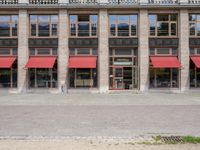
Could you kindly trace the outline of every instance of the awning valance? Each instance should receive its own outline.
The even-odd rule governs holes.
[[[194,63],[197,68],[200,68],[200,56],[192,56],[191,59]]]
[[[31,57],[30,57],[25,67],[26,68],[53,68],[54,64],[55,64],[56,58],[55,56],[33,56]]]
[[[16,60],[16,56],[1,56],[0,59],[0,68],[11,68],[15,60]]]
[[[69,58],[69,63],[68,68],[96,68],[96,60],[97,60],[96,56],[86,56],[88,57],[84,56],[73,56]]]
[[[181,65],[177,57],[173,56],[165,56],[167,57],[163,56],[162,57],[160,56],[153,56],[151,57],[150,58],[151,62],[153,66],[153,68],[180,68],[181,66]]]

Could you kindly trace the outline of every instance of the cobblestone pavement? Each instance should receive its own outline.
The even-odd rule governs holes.
[[[5,138],[16,137],[20,138],[33,137],[48,137],[52,138],[57,137],[98,137],[96,136],[105,137],[117,137],[124,138],[147,137],[154,135],[189,135],[200,136],[200,94],[196,93],[194,94],[120,94],[81,94],[83,95],[73,94],[66,95],[46,94],[2,95],[0,98],[0,137]]]

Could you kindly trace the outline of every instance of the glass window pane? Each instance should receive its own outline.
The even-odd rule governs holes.
[[[0,16],[0,22],[10,22],[10,16]]]
[[[74,48],[70,48],[70,55],[75,55],[75,49]]]
[[[10,24],[8,23],[0,23],[0,36],[10,36]]]
[[[116,30],[116,16],[115,15],[111,15],[109,16],[110,30],[110,34],[111,36],[115,36]]]
[[[30,15],[30,22],[37,22],[37,15]]]
[[[158,22],[157,24],[157,28],[158,36],[169,36],[169,24],[168,23],[164,23]]]
[[[178,55],[178,49],[176,48],[172,48],[172,55]]]
[[[115,51],[115,55],[130,55],[131,57],[132,53],[132,50],[130,49],[116,49]]]
[[[0,87],[7,88],[11,87],[11,77],[10,79],[11,74],[10,69],[0,69],[0,76],[1,74],[0,81]]]
[[[158,14],[157,17],[157,21],[169,21],[169,15],[167,14]]]
[[[79,23],[78,26],[78,36],[89,36],[89,23]]]
[[[92,29],[91,34],[92,36],[96,36],[97,34],[97,23],[91,23],[91,31]]]
[[[12,53],[13,55],[17,55],[17,48],[13,48],[12,51]]]
[[[200,36],[200,22],[198,23],[197,24],[197,36]]]
[[[57,24],[52,24],[52,36],[57,36]]]
[[[122,16],[118,16],[118,36],[129,36],[129,16],[121,15]]]
[[[170,83],[171,79],[170,77],[171,77],[170,69],[157,69],[156,72],[156,87],[169,87],[167,88],[171,87],[171,81]]]
[[[17,36],[17,32],[18,24],[17,23],[13,23],[12,26],[12,36]]]
[[[190,48],[190,55],[195,55],[195,49],[194,48]]]
[[[31,36],[36,36],[36,24],[31,24]]]
[[[157,49],[157,54],[164,54],[162,55],[170,54],[170,49],[166,48],[161,48]]]
[[[132,36],[136,36],[137,34],[137,15],[132,15],[130,16],[131,28],[131,34]]]
[[[49,22],[49,16],[47,15],[42,15],[38,16],[39,23],[40,22],[50,23]]]
[[[12,17],[12,22],[18,23],[18,17],[19,16],[15,15],[10,16]]]
[[[171,83],[172,81],[172,86],[173,88],[177,88],[179,84],[178,75],[178,69],[172,69],[172,79]]]
[[[190,31],[190,35],[195,35],[195,23],[190,23],[189,25]]]
[[[171,35],[174,36],[176,35],[176,29],[177,31],[176,27],[176,23],[171,23]]]
[[[149,15],[150,29],[150,35],[153,36],[155,35],[155,31],[156,21],[156,15]]]
[[[98,18],[97,15],[90,15],[90,21],[93,22],[97,23]]]
[[[38,32],[38,36],[49,36],[50,35],[49,32],[49,23],[44,23],[46,22],[42,23],[39,23],[38,25],[39,27]]]
[[[177,15],[175,14],[171,14],[170,16],[170,20],[173,21],[177,21]]]
[[[57,55],[57,48],[53,48],[52,51],[52,55]]]
[[[190,14],[189,17],[189,21],[195,21],[196,19],[196,15],[192,14]]]
[[[10,49],[0,49],[0,55],[11,55],[11,53]]]
[[[57,23],[58,21],[58,16],[56,15],[51,15],[51,22],[53,23]]]
[[[50,50],[48,49],[37,49],[37,54],[40,55],[50,55]]]
[[[77,16],[75,15],[70,15],[70,35],[72,36],[76,36],[76,30]]]
[[[36,77],[37,86],[38,88],[42,88],[42,87],[46,88],[50,87],[51,72],[50,69],[37,69],[36,72],[37,79]]]
[[[35,49],[34,48],[30,48],[29,51],[29,55],[35,55]]]
[[[92,50],[92,55],[98,55],[97,50],[98,49],[94,48]]]
[[[87,55],[85,54],[89,55],[90,53],[90,49],[77,49],[77,54],[80,54]]]
[[[200,21],[200,15],[197,15],[197,21]]]
[[[155,55],[155,49],[154,48],[150,48],[150,55]]]

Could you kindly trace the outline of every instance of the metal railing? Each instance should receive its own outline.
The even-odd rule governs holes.
[[[110,4],[134,4],[138,3],[138,0],[108,0]]]
[[[179,0],[149,0],[149,4],[178,4],[179,2]]]
[[[191,4],[200,4],[200,0],[188,0],[188,3]]]
[[[95,4],[99,3],[99,0],[69,0],[69,3],[72,4]]]
[[[0,4],[18,4],[18,0],[0,0]]]
[[[41,5],[46,4],[58,4],[58,0],[29,0],[29,4],[43,4]]]

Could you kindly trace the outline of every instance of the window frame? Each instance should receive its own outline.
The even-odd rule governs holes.
[[[0,36],[1,38],[4,37],[8,37],[6,38],[10,37],[13,38],[11,37],[16,37],[14,38],[18,37],[18,31],[19,32],[18,28],[19,24],[19,18],[18,14],[9,15],[5,15],[1,14],[0,16],[8,16],[9,17],[9,21],[1,21],[0,19],[0,24],[9,24],[9,36]],[[17,24],[17,32],[16,33],[17,35],[13,35],[13,30],[12,26],[13,24]],[[13,16],[17,16],[17,21],[13,21],[12,18]]]
[[[59,15],[57,14],[49,14],[51,15],[45,14],[29,14],[29,37],[34,38],[48,38],[46,37],[51,38],[57,38],[59,34]],[[49,24],[48,22],[49,28],[49,36],[39,36],[39,25],[40,23],[44,23],[45,22],[40,22],[39,20],[39,16],[48,16],[49,18]],[[52,34],[52,30],[53,32],[52,28],[53,24],[57,24],[57,34],[55,35]],[[35,35],[32,35],[32,32],[31,25],[34,24],[36,25],[36,31]],[[56,22],[52,21],[52,16],[57,16],[57,20]],[[36,21],[31,21],[31,16],[36,16]]]
[[[109,30],[109,37],[117,37],[121,38],[132,37],[137,37],[138,35],[138,14],[109,14],[108,19],[109,17],[109,28],[108,26]],[[128,16],[129,20],[128,18],[129,33],[129,35],[127,36],[118,36],[118,31],[119,19],[118,17],[121,16]],[[131,27],[133,21],[131,20],[131,16],[135,16],[137,17],[136,24],[136,35],[132,35]],[[114,25],[115,23],[115,35],[112,35],[111,32],[111,23],[113,24],[113,22],[111,22],[110,18],[110,16],[115,16],[116,18]]]
[[[149,28],[149,37],[158,37],[162,38],[171,37],[178,37],[178,17],[179,17],[177,13],[170,14],[166,14],[158,13],[160,14],[151,13],[149,14],[148,13]],[[158,23],[168,23],[168,35],[164,36],[163,35],[161,36],[158,35]],[[151,23],[149,16],[150,18],[150,15],[155,15],[155,23],[154,21],[155,27],[155,34],[153,35],[151,35],[150,25],[150,21]],[[168,15],[168,21],[158,21],[158,15]],[[172,29],[171,26],[172,24],[176,24],[176,35],[172,35],[172,31],[171,33]],[[177,17],[176,21],[171,21],[171,15],[176,15],[176,19]]]
[[[82,38],[93,37],[97,37],[98,35],[98,28],[99,18],[98,14],[74,14],[69,14],[69,37],[77,37]],[[89,24],[89,36],[79,36],[78,33],[79,35],[79,31],[78,27],[79,23],[85,23]],[[82,15],[88,15],[89,17],[89,21],[78,21],[78,19],[79,15],[81,16]],[[96,35],[92,35],[92,24],[96,24]],[[71,28],[72,23],[74,25],[75,23],[75,35],[72,35]],[[97,17],[97,22],[91,20],[91,16],[93,16],[93,15]],[[76,20],[72,22],[70,19],[70,16],[76,16]]]
[[[188,17],[189,25],[189,37],[200,37],[200,32],[199,35],[197,35],[198,31],[197,33],[198,29],[198,23],[200,26],[200,20],[196,19],[198,18],[199,15],[200,17],[200,12],[199,14],[197,13],[189,13],[189,19]],[[190,24],[195,24],[195,32],[194,30],[195,34],[193,35],[190,34]],[[195,15],[195,21],[190,21],[190,17],[191,15]]]

